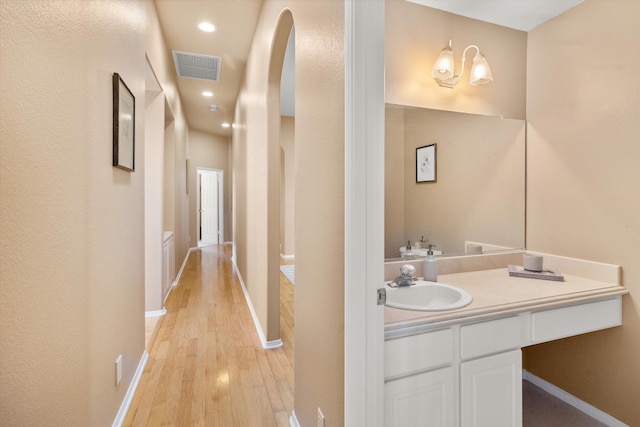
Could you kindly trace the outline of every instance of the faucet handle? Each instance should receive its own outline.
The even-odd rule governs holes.
[[[403,264],[400,270],[401,274],[412,277],[414,276],[416,270],[414,266],[410,264]]]

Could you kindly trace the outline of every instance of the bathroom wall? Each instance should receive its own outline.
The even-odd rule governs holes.
[[[525,119],[526,52],[527,33],[471,19],[401,0],[385,0],[385,101],[389,103],[520,119]],[[467,66],[459,84],[453,89],[440,87],[431,76],[431,69],[442,48],[448,44],[452,40],[457,72],[460,71],[461,56],[466,46],[477,45],[486,57],[492,70],[494,81],[486,85],[469,86],[468,77],[475,49],[470,49],[467,54]]]
[[[404,216],[405,206],[405,172],[405,131],[405,118],[404,109],[386,107],[385,112],[385,258],[395,258],[399,256],[399,247],[406,245],[405,234],[405,220]],[[414,241],[421,236],[415,236]]]
[[[144,350],[144,251],[145,7],[142,1],[43,1],[0,1],[0,175],[0,382],[0,426],[111,426]],[[112,167],[112,73],[118,72],[136,97],[135,173]],[[118,386],[115,382],[115,362],[118,355],[123,355],[123,380]]]
[[[525,119],[526,62],[527,33],[463,17],[401,0],[387,0],[385,4],[385,99],[387,103],[492,116],[520,119]],[[417,225],[412,227],[411,235],[405,235],[405,207],[412,203],[405,199],[407,190],[411,192],[421,206],[428,202],[413,190],[427,191],[428,184],[416,186],[414,178],[410,187],[406,189],[405,173],[409,174],[416,167],[405,162],[405,154],[398,151],[400,144],[399,128],[393,128],[393,123],[401,119],[395,116],[391,121],[387,112],[387,127],[385,141],[385,257],[397,257],[399,248],[410,238],[415,242],[423,233]],[[490,84],[472,87],[464,77],[455,89],[439,87],[431,75],[431,68],[442,48],[448,43],[450,38],[453,42],[457,70],[460,71],[460,58],[465,47],[471,44],[478,45],[487,57],[493,72],[494,80]],[[475,50],[467,54],[470,63]],[[435,142],[433,135],[429,132],[429,138]]]
[[[403,227],[385,229],[385,243],[394,243],[386,257],[399,257],[399,248],[409,239],[414,243],[422,236],[445,254],[464,253],[466,240],[514,248],[524,248],[525,205],[525,121],[418,108],[408,108],[399,113],[396,106],[387,106],[387,137],[396,138],[390,134],[404,134],[398,140],[405,143],[402,147],[393,139],[387,139],[387,153],[395,146],[404,163],[394,162],[396,155],[388,155],[385,171],[391,179],[404,178],[404,185],[394,185],[387,193],[387,199],[401,199],[395,194],[404,190],[403,207],[394,206],[389,208],[403,211]],[[416,148],[436,143],[437,155],[437,183],[416,183]],[[402,122],[393,118],[399,115],[405,116]]]
[[[295,412],[300,425],[316,425],[318,406],[323,410],[327,427],[344,425],[344,164],[344,0],[307,1],[285,0],[264,1],[248,60],[246,76],[237,101],[233,139],[234,207],[234,238],[238,267],[249,292],[265,335],[271,336],[268,308],[280,303],[268,293],[267,275],[270,271],[270,263],[275,260],[277,277],[279,258],[278,247],[272,252],[267,241],[267,220],[269,183],[275,171],[279,191],[280,168],[268,169],[269,150],[267,139],[269,118],[279,114],[279,108],[268,108],[268,89],[264,70],[271,70],[270,55],[279,18],[286,19],[287,9],[291,11],[296,31],[296,61],[295,234],[296,276],[295,305]],[[284,41],[282,55],[288,38],[287,32]],[[280,156],[280,146],[278,142],[276,154]]]
[[[623,326],[525,349],[525,367],[532,372],[630,425],[640,425],[638,406],[640,399],[640,265],[640,169],[637,162],[640,157],[640,81],[637,76],[640,65],[640,26],[636,23],[640,12],[640,2],[621,0],[602,1],[586,0],[581,4],[530,32],[528,45],[527,92],[528,147],[527,244],[532,250],[622,265],[624,285],[631,293],[623,298]]]
[[[189,209],[190,239],[194,246],[198,240],[197,219],[198,212],[197,175],[197,168],[221,169],[224,173],[224,236],[225,241],[232,241],[231,222],[231,209],[232,175],[231,169],[229,164],[230,138],[194,130],[190,130],[189,135],[190,171],[189,169]]]

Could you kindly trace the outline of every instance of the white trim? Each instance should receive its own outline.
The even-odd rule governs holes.
[[[292,427],[300,427],[300,425],[295,414],[295,410],[293,410],[291,415],[289,419],[289,426]]]
[[[185,267],[189,257],[192,251],[200,249],[197,247],[191,247],[187,252],[184,259],[179,271],[171,285],[163,300],[163,306],[174,287],[177,287],[183,271]],[[163,310],[165,310],[164,307]]]
[[[145,367],[149,356],[146,350],[145,350],[142,355],[127,391],[112,425],[112,427],[121,427],[124,421],[134,396]]]
[[[377,305],[377,289],[384,281],[384,5],[384,0],[345,0],[345,247],[344,268],[345,272],[344,337],[344,424],[351,427],[379,427],[383,426],[384,386],[384,308]]]
[[[263,349],[268,350],[280,348],[284,345],[281,339],[271,341],[267,341],[263,333],[256,313],[255,312],[250,296],[246,288],[242,277],[236,265],[235,257],[236,256],[232,257],[232,262],[241,286],[243,292],[245,297],[246,302],[252,316],[253,321],[261,343]]]
[[[546,392],[572,406],[580,411],[605,424],[610,427],[629,427],[628,425],[620,421],[608,414],[552,384],[526,370],[523,370],[523,379],[528,381],[542,389]]]
[[[293,254],[288,255],[282,254],[280,254],[281,259],[286,260],[293,260],[295,259],[295,255]]]
[[[187,252],[184,259],[182,264],[176,277],[172,284],[172,288],[178,286],[182,273],[185,267],[189,257],[192,251],[199,250],[199,248],[197,247],[191,247]],[[166,296],[165,299],[166,301]]]
[[[159,317],[165,315],[167,311],[166,310],[164,307],[160,310],[150,311],[145,312],[145,318],[155,317]]]

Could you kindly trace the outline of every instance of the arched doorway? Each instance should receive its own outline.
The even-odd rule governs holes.
[[[267,158],[268,166],[267,174],[268,186],[267,223],[268,227],[267,238],[267,328],[266,334],[268,342],[280,341],[280,265],[281,243],[281,128],[281,93],[283,66],[288,45],[293,26],[293,16],[289,10],[284,10],[280,16],[275,30],[271,49],[268,82],[267,104],[268,118]]]

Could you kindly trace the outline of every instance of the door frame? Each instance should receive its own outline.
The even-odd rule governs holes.
[[[199,244],[201,240],[200,230],[201,228],[201,182],[200,175],[210,173],[216,173],[219,175],[218,188],[218,233],[218,244],[224,243],[224,184],[224,170],[220,169],[197,167],[196,170],[196,214],[196,229],[197,243]]]
[[[349,426],[382,427],[384,418],[384,307],[377,305],[377,288],[382,287],[384,282],[384,8],[385,0],[345,0],[345,263],[345,325],[344,424]]]

